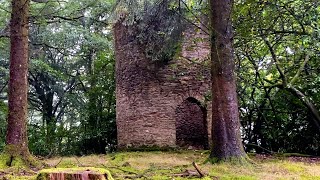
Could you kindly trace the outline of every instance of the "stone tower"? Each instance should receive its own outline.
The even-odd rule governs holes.
[[[159,147],[178,147],[187,148],[191,146],[195,148],[207,148],[211,132],[211,103],[207,101],[210,96],[210,64],[209,55],[210,49],[208,35],[201,31],[197,30],[193,27],[188,28],[184,31],[181,46],[181,50],[172,60],[167,63],[160,64],[152,61],[145,56],[144,50],[134,39],[130,34],[130,27],[126,26],[121,23],[116,23],[114,27],[116,58],[116,110],[118,141],[118,149],[129,148],[150,147],[154,146]]]

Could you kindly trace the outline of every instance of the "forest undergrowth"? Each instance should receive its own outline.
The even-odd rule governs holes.
[[[298,154],[287,154],[265,155],[249,154],[250,159],[256,162],[252,165],[237,165],[225,163],[217,164],[213,165],[205,162],[208,156],[209,151],[170,151],[166,152],[155,151],[151,152],[124,152],[112,153],[105,155],[93,155],[77,157],[56,157],[42,160],[49,166],[44,171],[53,170],[64,168],[95,169],[99,168],[109,170],[115,180],[132,179],[149,179],[160,180],[173,179],[177,180],[188,179],[236,179],[247,180],[262,179],[266,180],[270,179],[320,179],[320,158],[316,157],[306,156]],[[40,170],[34,169],[26,169],[19,167],[18,168],[0,169],[0,175],[1,179],[24,180],[35,180]],[[200,175],[196,168],[196,167],[200,170]],[[205,176],[201,178],[201,173]]]

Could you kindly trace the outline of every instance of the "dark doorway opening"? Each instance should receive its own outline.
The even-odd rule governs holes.
[[[176,109],[176,145],[183,148],[204,149],[208,149],[208,134],[206,117],[207,115],[207,111],[205,107],[196,99],[192,97],[189,97],[181,103]]]

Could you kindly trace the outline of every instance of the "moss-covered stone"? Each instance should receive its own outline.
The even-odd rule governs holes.
[[[107,170],[102,168],[86,167],[78,167],[76,168],[60,168],[48,169],[44,169],[39,172],[37,177],[36,180],[50,180],[50,175],[53,176],[58,176],[63,174],[65,180],[73,180],[76,175],[87,174],[90,180],[113,180],[111,173]]]

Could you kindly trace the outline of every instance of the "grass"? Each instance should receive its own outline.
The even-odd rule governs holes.
[[[129,179],[147,179],[162,180],[173,179],[177,180],[190,179],[200,179],[197,174],[192,164],[194,160],[203,172],[207,175],[203,180],[215,179],[238,180],[272,180],[277,179],[281,180],[288,179],[313,179],[320,179],[320,161],[313,162],[311,163],[307,161],[303,162],[295,162],[286,157],[279,157],[275,156],[262,159],[252,155],[249,157],[257,164],[244,166],[228,164],[229,163],[211,164],[203,164],[208,156],[208,151],[170,151],[166,152],[154,151],[152,152],[122,152],[103,155],[94,155],[79,157],[58,157],[45,160],[48,165],[52,167],[62,168],[79,167],[93,167],[107,169],[110,171],[114,179],[118,180]],[[20,174],[14,178],[12,174],[6,176],[8,179],[34,179],[34,176],[24,176]],[[179,177],[186,171],[194,172],[196,176],[188,177]]]

